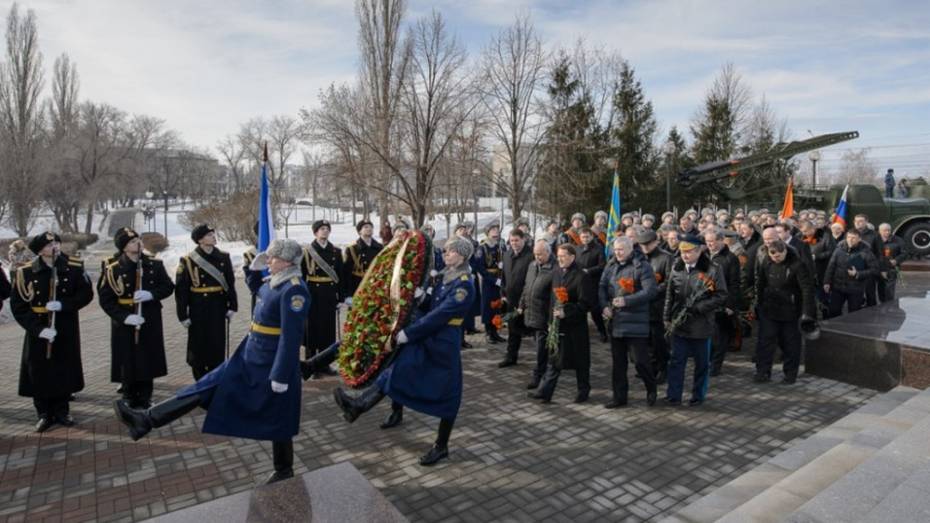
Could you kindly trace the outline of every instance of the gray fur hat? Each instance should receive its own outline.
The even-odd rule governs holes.
[[[452,237],[445,242],[445,250],[455,252],[461,255],[466,261],[470,258],[474,252],[473,244],[467,239],[459,237]]]
[[[271,242],[265,253],[267,259],[275,257],[288,261],[296,265],[300,263],[303,256],[303,249],[297,241],[290,239],[277,239]]]
[[[600,217],[602,217],[606,220],[610,219],[609,218],[608,213],[602,210],[600,210],[595,213],[594,217],[595,221]]]
[[[583,222],[586,222],[586,218],[584,214],[580,213],[576,213],[571,216],[571,221],[573,222],[574,220],[579,219]]]

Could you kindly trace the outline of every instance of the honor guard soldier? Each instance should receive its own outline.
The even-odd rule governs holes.
[[[235,353],[216,370],[177,392],[175,396],[145,410],[134,408],[124,400],[118,400],[114,406],[117,417],[128,429],[132,440],[138,440],[155,428],[169,424],[200,406],[208,410],[201,429],[204,433],[268,441],[272,441],[274,471],[264,483],[273,483],[293,476],[293,438],[299,431],[302,395],[299,346],[303,337],[306,312],[311,303],[306,287],[301,280],[300,264],[303,257],[301,246],[295,240],[274,240],[265,253],[258,255],[260,266],[268,268],[271,276],[260,290],[249,334],[241,342]]]
[[[475,322],[475,317],[481,314],[481,300],[480,285],[476,285],[476,293],[470,310],[466,313],[463,325],[463,336],[477,333]],[[471,238],[469,231],[471,222],[466,222],[455,225],[454,232],[454,236],[467,239],[473,245],[472,254],[466,261],[468,263],[472,273],[477,273],[477,262],[474,254],[478,247],[478,243]],[[463,338],[462,349],[468,349],[473,348],[473,346]]]
[[[576,246],[582,246],[582,241],[580,235],[581,228],[586,225],[586,217],[581,213],[574,213],[571,218],[571,227],[564,232],[560,237],[558,243],[560,245],[564,243],[570,243]]]
[[[504,245],[500,238],[500,225],[496,222],[487,225],[485,229],[486,238],[479,246],[474,255],[476,271],[481,275],[481,312],[482,322],[486,330],[486,338],[488,343],[495,344],[506,340],[497,333],[497,327],[494,322],[494,316],[502,314],[501,294]]]
[[[83,389],[84,383],[80,352],[79,311],[93,300],[93,287],[84,270],[83,262],[78,258],[59,254],[60,238],[53,233],[44,233],[32,238],[28,248],[39,257],[15,270],[13,281],[14,289],[11,296],[11,307],[14,318],[25,330],[19,380],[19,396],[32,397],[38,415],[37,432],[43,432],[57,422],[67,427],[75,424],[69,412],[69,399],[71,394]]]
[[[336,341],[337,329],[337,314],[341,293],[340,275],[343,274],[342,252],[328,241],[332,226],[325,220],[317,220],[311,226],[316,239],[305,248],[301,268],[314,306],[309,309],[307,327],[304,334],[305,355],[307,360]]]
[[[264,276],[263,271],[255,270],[251,268],[252,264],[256,257],[258,248],[253,246],[243,253],[243,271],[247,287],[249,288],[251,299],[250,314],[254,310],[258,291],[264,283]],[[254,228],[255,237],[257,243],[259,232],[259,223],[256,222]]]
[[[383,249],[383,245],[377,241],[373,239],[374,227],[371,221],[364,219],[357,223],[356,228],[360,238],[346,249],[342,279],[345,285],[346,304],[351,305],[351,299],[376,255]]]
[[[176,273],[175,288],[176,311],[179,321],[188,331],[187,362],[191,367],[194,380],[198,379],[221,364],[225,359],[228,348],[228,324],[237,310],[237,296],[235,288],[235,279],[230,255],[217,249],[215,229],[205,223],[192,229],[191,238],[199,246],[180,259]]]
[[[114,243],[121,253],[120,257],[107,267],[99,291],[99,302],[101,307],[111,319],[111,382],[122,383],[122,397],[134,408],[146,408],[150,405],[154,378],[165,376],[167,371],[160,301],[169,297],[174,292],[174,285],[166,272],[162,261],[144,255],[142,241],[136,232],[129,228],[122,228],[115,234]]]

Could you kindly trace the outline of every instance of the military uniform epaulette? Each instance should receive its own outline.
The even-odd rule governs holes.
[[[299,277],[295,276],[289,280],[292,285],[295,286],[299,285],[301,280],[300,279]]]
[[[70,254],[67,258],[67,262],[69,266],[83,268],[84,264],[83,260],[79,257],[75,256],[70,256]]]
[[[467,281],[469,280],[469,276],[467,274],[463,274],[460,278],[461,281]]]

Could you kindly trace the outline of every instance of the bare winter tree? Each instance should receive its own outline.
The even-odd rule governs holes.
[[[70,142],[73,138],[77,125],[79,113],[78,101],[79,81],[76,66],[65,53],[56,58],[53,70],[52,96],[47,102],[47,111],[49,122],[49,139],[47,153],[47,172],[57,183],[44,185],[44,201],[52,212],[61,231],[74,232],[78,230],[78,219],[82,203],[82,190],[61,190],[61,187],[78,187],[79,182],[70,148]]]
[[[245,188],[254,185],[246,182],[246,162],[247,150],[238,138],[228,134],[226,137],[219,141],[216,147],[224,166],[232,179],[232,188],[234,193],[242,192]]]
[[[506,195],[510,198],[512,211],[515,218],[520,216],[528,200],[535,171],[533,167],[543,135],[539,120],[536,103],[536,96],[544,81],[545,54],[531,19],[527,16],[518,16],[514,24],[495,35],[484,50],[482,58],[482,79],[478,83],[482,91],[484,103],[491,122],[492,136],[501,147],[503,163],[509,164],[509,171],[501,184]]]
[[[44,83],[35,12],[29,9],[24,19],[20,16],[18,4],[14,3],[8,15],[6,37],[6,60],[0,71],[0,121],[4,154],[2,182],[9,206],[9,223],[20,236],[27,236],[34,220],[42,193],[42,184],[40,179],[43,142],[43,112],[39,101]]]
[[[866,184],[879,185],[878,169],[875,163],[869,156],[871,151],[868,147],[856,150],[849,150],[844,152],[841,158],[839,173],[833,176],[834,183],[843,185],[848,184]]]
[[[395,143],[399,136],[395,128],[397,124],[396,119],[401,107],[401,98],[408,72],[412,41],[403,38],[401,25],[406,11],[406,0],[356,0],[356,13],[359,23],[358,43],[361,56],[360,91],[368,117],[367,125],[372,126],[373,143],[376,150],[383,152],[374,156],[391,158],[397,147]],[[389,179],[396,173],[382,158],[373,173],[376,177],[376,186],[389,186]],[[389,211],[387,195],[382,192],[378,207],[380,216],[386,217]]]

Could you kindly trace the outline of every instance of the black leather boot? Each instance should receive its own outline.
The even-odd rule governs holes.
[[[294,477],[293,466],[293,443],[291,439],[286,441],[276,441],[272,442],[274,471],[264,482],[265,485],[270,484]]]
[[[300,362],[301,373],[304,381],[309,380],[315,373],[319,373],[328,370],[331,363],[335,360],[338,355],[339,344],[336,343],[306,360]]]
[[[422,466],[431,466],[444,459],[448,458],[449,454],[448,447],[448,442],[454,423],[454,419],[441,419],[437,436],[437,440],[428,452],[420,458],[419,463]]]
[[[361,414],[369,410],[377,404],[385,396],[376,385],[372,385],[363,391],[358,397],[354,398],[350,397],[341,387],[334,390],[334,399],[343,412],[343,416],[346,421],[350,423],[354,422]]]
[[[172,398],[153,406],[147,410],[132,409],[125,400],[118,400],[114,402],[114,410],[118,418],[129,430],[131,438],[136,442],[150,432],[152,428],[161,427],[179,418],[188,413],[200,404],[200,398],[197,394],[181,398]]]
[[[403,419],[403,406],[397,403],[392,403],[392,409],[390,414],[386,417],[384,421],[380,426],[381,429],[387,429],[395,427],[402,423]]]

